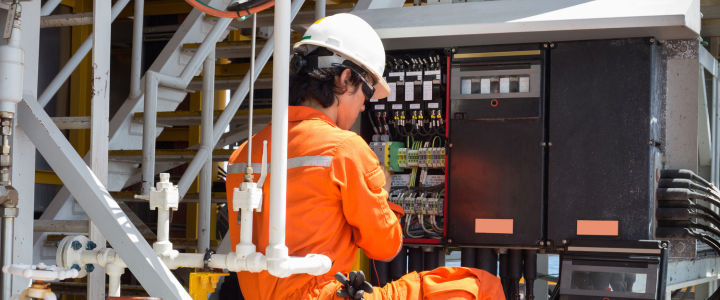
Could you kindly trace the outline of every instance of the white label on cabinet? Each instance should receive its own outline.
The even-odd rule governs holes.
[[[519,92],[522,93],[526,92],[530,92],[530,77],[526,76],[521,76],[523,77],[519,77]]]
[[[409,82],[405,83],[405,101],[414,101],[414,83],[412,82]]]
[[[500,82],[499,93],[509,93],[510,91],[509,86],[510,88],[510,82],[509,77],[499,78]]]
[[[390,93],[387,98],[387,101],[390,102],[395,102],[396,100],[396,82],[389,82],[388,84],[390,89]]]
[[[489,83],[491,82],[490,78],[481,78],[480,80],[481,90],[481,94],[487,94],[491,93],[490,88],[491,84]]]
[[[424,81],[423,84],[423,100],[427,101],[432,100],[432,81]]]
[[[471,79],[469,78],[462,78],[461,81],[461,94],[471,94]]]

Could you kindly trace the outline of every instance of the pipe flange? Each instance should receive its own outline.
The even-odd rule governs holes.
[[[79,267],[77,278],[81,278],[87,275],[85,264],[79,258],[79,252],[84,251],[84,246],[87,245],[90,240],[85,236],[78,235],[80,236],[68,236],[59,242],[56,253],[56,262],[58,266],[70,269],[74,265],[78,265]],[[76,251],[73,246],[74,241],[81,245]]]

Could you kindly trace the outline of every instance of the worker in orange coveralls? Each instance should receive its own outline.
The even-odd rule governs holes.
[[[238,278],[245,300],[283,299],[340,299],[358,294],[348,295],[348,287],[335,279],[335,273],[349,274],[355,259],[357,248],[361,247],[370,259],[390,262],[402,247],[402,232],[397,215],[402,216],[402,208],[387,201],[390,178],[365,141],[350,129],[369,98],[384,99],[391,91],[382,76],[385,62],[385,53],[380,39],[371,27],[360,18],[349,14],[338,14],[318,21],[307,30],[305,37],[294,46],[296,54],[292,62],[293,71],[290,78],[289,139],[288,151],[286,244],[292,256],[304,256],[311,253],[327,255],[333,263],[330,272],[320,276],[301,274],[279,279],[264,271],[260,273],[238,272]],[[432,271],[409,274],[381,288],[376,287],[359,296],[368,299],[505,299],[499,279],[485,271],[458,267],[443,267]],[[254,213],[253,242],[260,249],[265,249],[269,242],[269,183],[263,186],[263,210]],[[229,162],[227,181],[228,201],[232,201],[232,193],[244,180],[247,153],[244,144],[234,152]],[[253,137],[252,163],[257,171],[262,157],[263,141],[268,141],[268,159],[271,151],[271,124]],[[232,245],[239,244],[240,225],[230,221],[230,234]],[[236,220],[237,212],[229,210],[229,220]]]

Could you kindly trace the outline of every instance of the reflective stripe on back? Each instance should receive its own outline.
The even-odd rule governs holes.
[[[287,168],[290,169],[300,167],[328,167],[331,165],[333,157],[331,156],[305,156],[301,157],[297,157],[288,159]],[[228,174],[239,173],[244,173],[247,166],[246,162],[230,164],[229,163],[227,172]],[[259,173],[261,168],[261,163],[252,163],[251,165],[254,173]],[[269,172],[271,163],[267,163],[268,172]]]

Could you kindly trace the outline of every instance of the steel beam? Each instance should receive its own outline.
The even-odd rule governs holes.
[[[105,235],[132,272],[151,296],[167,299],[179,299],[188,300],[192,299],[186,291],[143,238],[141,234],[128,218],[95,175],[91,172],[82,159],[55,125],[39,103],[33,99],[26,99],[18,105],[18,122],[42,154],[46,157],[54,157],[48,162],[66,184],[67,188],[76,196],[78,201],[90,218],[104,221],[96,224]]]
[[[92,60],[92,81],[91,124],[91,146],[90,151],[92,158],[90,166],[94,174],[105,188],[107,187],[108,173],[109,112],[110,62],[111,38],[111,2],[104,0],[93,0],[93,29],[96,34],[93,39]],[[88,274],[87,299],[105,299],[105,267],[98,266],[96,270]],[[106,239],[97,227],[95,222],[91,220],[89,224],[89,239],[101,247],[106,245]],[[105,221],[101,219],[96,221]]]

